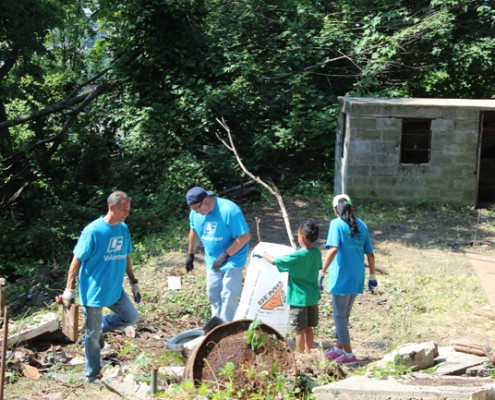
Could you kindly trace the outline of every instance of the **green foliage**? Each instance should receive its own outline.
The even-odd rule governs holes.
[[[406,367],[402,362],[401,354],[397,354],[394,359],[394,361],[389,362],[383,367],[378,367],[374,365],[369,366],[372,372],[372,377],[375,379],[386,379],[390,377],[399,376],[403,375],[410,374],[412,371],[411,367]]]
[[[267,341],[267,334],[259,327],[262,325],[262,321],[256,318],[250,323],[247,333],[246,341],[251,347],[254,352],[261,350],[266,345]]]
[[[134,352],[138,350],[139,349],[137,345],[133,342],[131,341],[127,341],[125,346],[121,349],[119,353],[119,357],[121,357],[132,352]]]
[[[134,360],[133,363],[134,363],[142,367],[142,369],[147,370],[148,368],[148,366],[151,361],[152,360],[150,356],[148,356],[145,352],[141,352]]]
[[[186,229],[179,221],[187,221],[183,195],[191,185],[202,185],[219,191],[246,179],[235,159],[215,135],[224,135],[215,119],[224,116],[231,129],[238,152],[248,170],[263,179],[272,181],[287,193],[325,198],[331,193],[338,95],[490,98],[495,90],[493,22],[495,17],[492,1],[443,0],[394,2],[390,0],[322,2],[303,0],[249,0],[241,2],[178,0],[114,1],[4,0],[0,6],[0,124],[30,114],[26,122],[0,127],[0,272],[13,278],[26,277],[26,287],[43,285],[56,289],[78,234],[87,223],[105,212],[104,200],[113,189],[124,189],[134,198],[129,222],[136,246],[136,260],[141,261],[162,242],[154,236],[141,246],[138,242],[161,231],[164,226],[180,226],[165,245],[177,249]],[[98,90],[102,92],[82,107],[80,97]]]

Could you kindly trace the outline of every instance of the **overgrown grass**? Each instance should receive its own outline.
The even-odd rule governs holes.
[[[487,300],[464,252],[479,252],[490,255],[495,253],[495,210],[478,210],[468,207],[419,205],[403,207],[374,202],[355,205],[359,216],[368,224],[373,238],[377,264],[388,271],[388,275],[377,275],[379,284],[375,296],[366,292],[358,297],[352,312],[350,329],[353,348],[359,360],[377,361],[387,352],[401,344],[432,341],[440,345],[453,345],[455,341],[471,333],[495,336],[495,322],[491,319],[476,316],[476,311],[487,304]],[[151,235],[135,245],[134,261],[143,293],[143,301],[139,306],[141,317],[155,327],[165,329],[167,324],[172,324],[177,329],[188,326],[199,325],[210,318],[204,271],[198,256],[194,274],[183,274],[183,263],[187,240],[187,214],[184,219],[165,224],[163,233]],[[334,330],[330,295],[324,293],[320,302],[320,324],[315,330],[315,340],[321,346],[312,362],[312,378],[321,385],[359,371],[346,367],[342,377],[329,373],[329,363],[322,355],[322,351],[333,343]],[[218,376],[218,383],[205,383],[197,387],[190,382],[178,382],[167,376],[160,377],[165,384],[156,398],[194,398],[225,399],[234,394],[228,384],[229,370],[226,363],[225,376]],[[183,365],[184,361],[178,354],[165,350],[158,352],[134,346],[131,338],[120,352],[142,370],[140,375],[146,375],[151,365],[158,367],[164,366]],[[329,196],[315,200],[304,198],[308,204],[302,208],[294,206],[296,199],[286,199],[292,222],[310,216],[327,222],[334,216],[329,214]],[[182,291],[167,290],[167,275],[181,275]],[[299,391],[284,394],[284,399],[313,399],[312,394]],[[260,213],[266,206],[277,212],[279,206],[271,199],[270,204],[258,203],[252,206]],[[278,398],[273,385],[274,392],[265,393],[263,398]],[[322,231],[319,237],[326,237],[326,232]],[[391,371],[397,374],[408,371]]]

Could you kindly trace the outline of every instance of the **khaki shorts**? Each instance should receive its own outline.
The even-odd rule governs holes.
[[[306,307],[300,307],[290,306],[289,319],[289,324],[291,329],[298,330],[303,330],[309,327],[316,327],[318,324],[318,304]]]

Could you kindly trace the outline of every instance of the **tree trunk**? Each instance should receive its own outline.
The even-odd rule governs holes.
[[[12,141],[10,136],[10,132],[8,127],[0,128],[0,155],[4,157],[1,158],[8,158],[13,154]],[[7,121],[7,116],[5,107],[4,103],[0,100],[0,123],[6,121]]]

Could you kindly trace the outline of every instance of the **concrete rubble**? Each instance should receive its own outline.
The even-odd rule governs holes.
[[[313,394],[317,400],[332,400],[336,399],[343,400],[421,400],[495,400],[494,380],[490,378],[476,378],[444,376],[440,377],[423,374],[399,378],[373,379],[361,376],[353,376],[347,379],[313,389]]]
[[[39,336],[43,334],[57,331],[60,327],[59,319],[55,313],[51,312],[48,313],[40,314],[23,320],[15,324],[9,324],[7,344],[10,347]],[[0,338],[0,344],[4,341]]]
[[[462,376],[457,376],[488,361],[487,357],[457,352],[451,347],[441,347],[437,349],[435,344],[429,342],[425,343],[405,345],[388,354],[381,360],[368,368],[367,376],[352,376],[346,379],[326,385],[313,388],[312,392],[317,400],[331,400],[335,399],[344,400],[447,400],[495,400],[495,380],[491,378]],[[431,368],[431,373],[421,372],[397,376],[387,376],[386,371],[391,364],[399,364],[404,361],[413,370],[420,363],[425,368]],[[378,374],[372,375],[373,369],[379,372],[381,367],[384,372],[383,377]],[[430,357],[436,353],[434,360]],[[371,376],[380,376],[375,379]]]
[[[385,368],[390,363],[401,365],[414,371],[422,370],[433,367],[435,358],[439,356],[438,345],[432,342],[424,342],[426,343],[412,344],[407,344],[399,346],[398,348],[388,353],[380,360],[376,363],[375,368]]]

